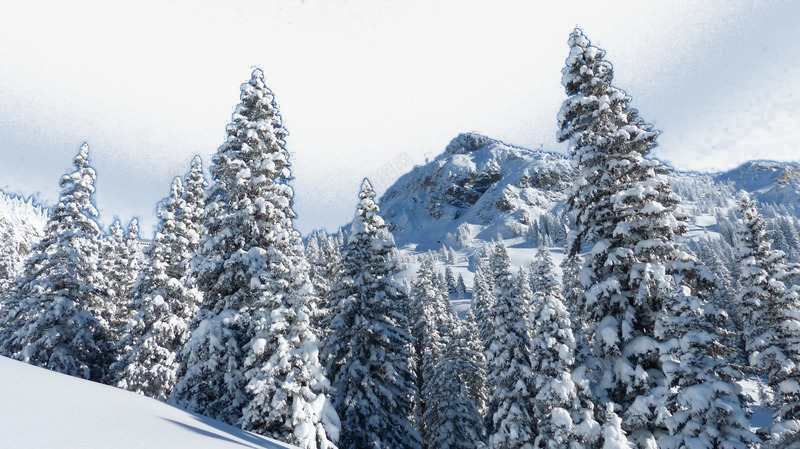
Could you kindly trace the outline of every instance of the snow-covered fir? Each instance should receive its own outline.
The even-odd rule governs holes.
[[[101,232],[93,217],[98,214],[92,199],[96,175],[89,163],[89,147],[84,143],[73,161],[75,171],[63,176],[60,182],[62,189],[58,204],[49,216],[42,239],[33,246],[12,294],[3,304],[1,353],[20,360],[69,375],[99,381],[106,377],[113,348],[108,323],[99,313],[107,309],[101,289],[105,282],[98,264],[101,244]]]
[[[341,256],[340,272],[330,290],[329,303],[330,311],[326,319],[328,332],[323,348],[327,372],[333,382],[333,403],[342,420],[339,447],[356,449],[377,448],[420,449],[423,443],[418,428],[419,418],[414,406],[419,392],[412,366],[413,347],[410,332],[408,298],[395,282],[396,265],[392,257],[394,241],[379,213],[379,209],[374,201],[375,193],[366,179],[361,188],[358,209]]]
[[[227,128],[228,138],[214,157],[210,171],[213,179],[206,209],[205,227],[193,268],[197,286],[204,295],[203,305],[196,318],[197,324],[181,356],[180,378],[171,396],[174,403],[227,422],[310,449],[333,447],[338,435],[338,421],[326,395],[329,383],[321,368],[317,333],[311,326],[314,296],[300,235],[293,229],[292,190],[287,183],[291,176],[284,138],[287,134],[272,93],[265,85],[263,71],[255,69],[250,80],[241,86],[241,99]]]

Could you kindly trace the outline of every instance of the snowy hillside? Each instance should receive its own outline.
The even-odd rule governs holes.
[[[7,448],[110,448],[119,449],[162,448],[222,449],[229,448],[288,448],[292,447],[227,425],[199,415],[191,414],[157,401],[130,392],[56,373],[0,356],[0,395],[2,402],[0,409],[0,446]]]

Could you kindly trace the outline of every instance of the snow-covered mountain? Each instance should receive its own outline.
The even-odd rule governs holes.
[[[523,235],[533,221],[538,219],[542,213],[559,209],[565,198],[565,190],[572,182],[574,172],[567,158],[560,154],[519,148],[476,134],[461,134],[450,142],[445,151],[428,164],[416,167],[388,188],[381,199],[380,207],[400,248],[410,246],[417,250],[439,249],[443,245],[462,247],[472,238],[487,241],[497,237],[510,238]]]
[[[203,416],[189,413],[155,400],[120,389],[60,374],[0,356],[0,394],[2,401],[0,408],[0,446],[7,448],[42,448],[85,449],[104,448],[127,449],[164,448],[221,449],[289,448],[293,447],[219,422]]]
[[[32,200],[24,200],[18,197],[8,195],[0,191],[0,283],[5,279],[10,279],[19,273],[24,257],[32,246],[42,238],[47,218],[47,212],[41,207],[34,204]]]
[[[11,239],[18,245],[28,247],[40,239],[42,235],[47,218],[47,212],[42,207],[35,205],[31,199],[25,200],[19,197],[13,196],[9,196],[0,190],[0,234],[6,239]]]
[[[554,219],[563,217],[567,188],[572,184],[575,173],[567,157],[558,153],[518,148],[478,134],[461,134],[450,142],[443,153],[427,164],[416,167],[387,189],[380,201],[382,214],[389,224],[399,247],[416,251],[438,250],[444,245],[456,248],[476,247],[499,237],[505,240],[516,238],[536,245],[530,229],[545,216]],[[800,203],[800,164],[763,161],[752,161],[728,172],[709,174],[676,171],[669,175],[672,187],[684,200],[683,208],[694,231],[714,231],[715,213],[726,212],[732,206],[736,192],[743,188],[764,205],[783,206],[797,215],[800,209],[795,206]],[[559,229],[547,229],[549,234],[558,233]]]
[[[783,204],[791,210],[800,202],[800,163],[785,163],[770,161],[749,161],[734,169],[714,176],[717,181],[731,183],[736,190],[742,189],[747,191],[756,199],[763,203]]]

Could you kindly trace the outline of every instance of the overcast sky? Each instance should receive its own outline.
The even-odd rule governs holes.
[[[126,221],[139,216],[144,238],[153,235],[155,203],[167,194],[172,177],[184,174],[196,153],[207,163],[225,137],[225,127],[238,100],[239,86],[256,66],[262,68],[291,136],[286,139],[293,165],[297,226],[303,234],[321,226],[332,230],[353,218],[361,178],[371,175],[380,187],[393,181],[395,168],[433,158],[460,132],[475,131],[519,146],[565,152],[565,146],[555,141],[557,111],[565,97],[560,81],[570,31],[578,25],[615,67],[615,84],[629,93],[641,116],[662,132],[655,155],[682,170],[726,170],[750,159],[797,160],[800,149],[800,1],[621,1],[607,2],[479,1],[164,1],[104,2],[6,2],[0,13],[0,188],[15,194],[35,195],[47,206],[58,200],[58,181],[84,140],[90,144],[90,159],[98,174],[96,201],[104,228],[116,217]]]

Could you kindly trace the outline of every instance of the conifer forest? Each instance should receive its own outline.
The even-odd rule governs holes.
[[[178,173],[157,206],[158,228],[153,240],[141,238],[137,220],[100,227],[94,200],[96,175],[89,145],[78,148],[71,171],[61,176],[59,201],[52,209],[0,193],[0,355],[48,370],[129,391],[258,435],[307,449],[800,449],[800,164],[754,161],[719,175],[677,171],[650,156],[660,137],[646,113],[631,107],[631,97],[614,81],[613,54],[596,46],[576,27],[564,45],[563,104],[551,106],[559,142],[567,143],[569,155],[521,148],[471,132],[459,135],[435,158],[411,169],[381,195],[367,178],[352,199],[352,222],[333,233],[317,231],[303,237],[296,229],[290,140],[274,93],[266,84],[268,68],[255,69],[244,83],[224,140],[211,160],[190,159],[187,173]]]

